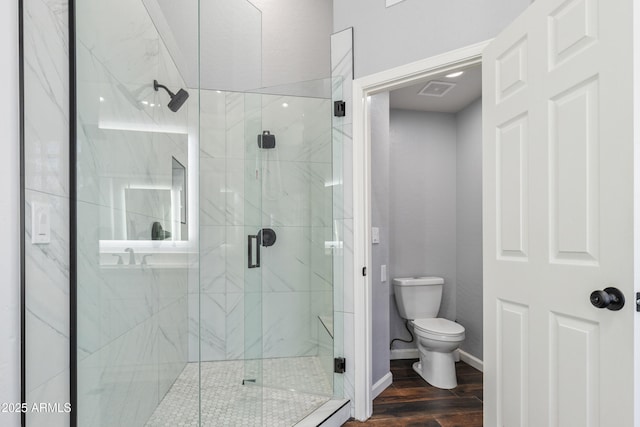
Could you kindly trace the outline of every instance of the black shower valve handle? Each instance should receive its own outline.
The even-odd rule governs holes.
[[[270,228],[262,228],[258,233],[259,244],[262,246],[267,247],[273,246],[275,243],[277,238],[276,234],[274,230]]]

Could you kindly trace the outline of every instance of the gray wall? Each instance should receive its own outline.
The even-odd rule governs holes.
[[[529,5],[530,0],[485,0],[463,1],[419,0],[407,0],[389,8],[385,8],[385,0],[344,0],[334,2],[334,30],[338,31],[350,27],[354,27],[355,74],[356,78],[462,47],[494,37]]]
[[[371,120],[372,150],[371,154],[372,172],[371,182],[372,194],[372,226],[380,229],[380,243],[372,245],[372,264],[371,268],[372,286],[372,307],[374,315],[372,325],[372,344],[373,356],[372,383],[374,384],[390,371],[389,329],[389,302],[390,280],[382,281],[381,276],[381,265],[389,265],[390,242],[389,223],[389,171],[390,163],[389,159],[390,149],[389,126],[389,93],[385,92],[371,97]]]
[[[390,139],[391,143],[389,203],[390,217],[390,278],[399,277],[431,275],[443,277],[446,283],[439,317],[455,320],[456,274],[456,126],[454,114],[429,113],[392,109],[390,115]],[[390,297],[390,337],[407,337],[403,320],[399,317],[394,299]],[[393,348],[415,348],[415,344],[396,343]]]
[[[385,204],[384,195],[388,195],[390,236],[389,261],[389,278],[428,274],[445,277],[445,289],[440,316],[458,321],[466,328],[466,338],[461,348],[482,360],[482,170],[482,107],[480,98],[457,114],[430,113],[391,109],[390,124],[390,151],[374,142],[372,150],[372,189],[373,225],[382,224],[379,207]],[[390,338],[407,337],[404,321],[397,313],[396,303],[391,288],[389,305]],[[379,268],[382,258],[376,255],[380,248],[373,247],[373,275],[374,295],[378,294]],[[378,158],[388,154],[390,161],[388,193],[383,184],[383,163]],[[387,350],[374,346],[374,366],[382,366],[382,359],[388,356]],[[378,309],[374,298],[374,325],[388,317],[384,310]],[[415,348],[415,344],[396,342],[393,349]]]
[[[460,348],[482,360],[482,356],[482,246],[482,104],[480,98],[457,114],[457,228],[457,267],[456,306],[457,320],[466,328],[466,339]]]

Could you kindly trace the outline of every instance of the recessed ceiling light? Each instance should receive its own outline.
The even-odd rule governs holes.
[[[148,101],[142,101],[140,102],[144,105],[148,105],[149,104]]]
[[[283,109],[284,108],[286,108],[290,105],[289,104],[285,102],[285,103],[282,104]]]
[[[464,72],[462,71],[457,71],[459,72],[454,72],[449,74],[444,77],[448,78],[453,78],[461,76]]]
[[[106,100],[101,96],[100,95],[99,100],[100,102],[104,102]]]

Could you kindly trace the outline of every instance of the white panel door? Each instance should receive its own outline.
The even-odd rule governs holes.
[[[484,308],[485,426],[625,427],[634,425],[634,245],[633,0],[538,0],[489,45],[483,57],[484,165]],[[609,287],[619,288],[626,297],[626,304],[619,312],[593,306],[590,300],[591,292]]]

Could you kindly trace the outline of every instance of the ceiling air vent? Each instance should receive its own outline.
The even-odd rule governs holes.
[[[426,86],[417,94],[427,96],[442,97],[454,87],[456,83],[443,82],[435,81],[431,81],[426,84]]]

